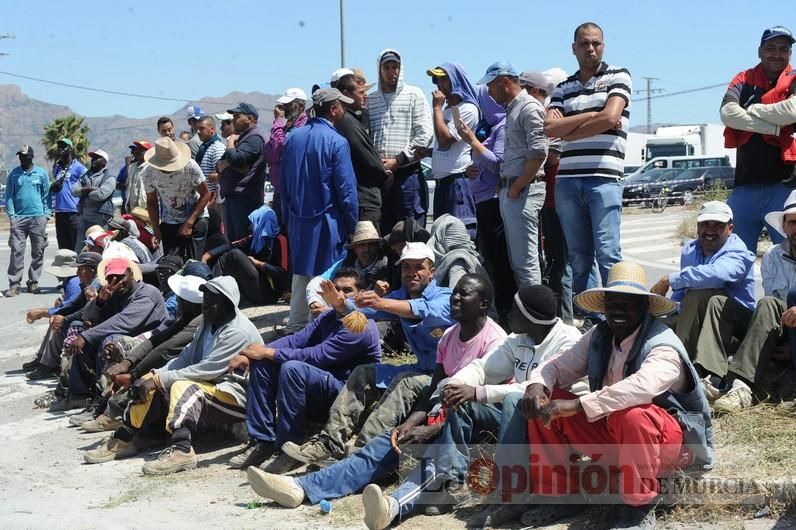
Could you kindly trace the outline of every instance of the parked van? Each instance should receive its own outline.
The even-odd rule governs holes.
[[[680,156],[658,157],[647,162],[643,165],[634,173],[631,176],[640,174],[652,169],[664,169],[671,168],[686,169],[698,167],[731,167],[729,156]]]

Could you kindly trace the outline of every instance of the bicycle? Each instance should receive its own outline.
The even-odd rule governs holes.
[[[652,199],[652,211],[655,213],[662,213],[666,208],[668,204],[669,200],[669,194],[671,191],[667,186],[663,186],[660,190],[657,196]]]

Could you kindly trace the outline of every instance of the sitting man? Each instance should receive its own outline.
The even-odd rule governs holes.
[[[371,221],[359,221],[349,244],[347,255],[341,260],[333,264],[332,267],[319,276],[314,277],[307,286],[307,301],[314,318],[330,309],[319,294],[320,285],[323,280],[330,280],[340,267],[351,267],[364,277],[365,289],[374,290],[377,286],[377,282],[387,280],[389,275],[387,259],[381,251],[381,240],[375,227]]]
[[[783,211],[771,212],[764,219],[786,239],[766,251],[761,264],[762,282],[765,295],[752,312],[729,297],[716,296],[711,298],[697,346],[697,354],[694,360],[696,368],[704,371],[706,394],[715,412],[728,412],[751,406],[753,399],[752,388],[765,386],[770,359],[779,345],[790,342],[791,359],[796,359],[793,353],[796,349],[796,264],[796,190],[787,197]],[[733,354],[729,348],[733,337],[742,340]]]
[[[329,410],[352,370],[360,365],[379,363],[381,359],[380,341],[375,322],[368,320],[367,329],[360,333],[349,331],[342,323],[343,313],[332,309],[308,324],[305,329],[293,335],[283,337],[265,346],[253,343],[231,362],[230,368],[236,370],[245,366],[249,374],[246,420],[251,443],[248,449],[230,460],[230,467],[241,468],[260,465],[287,441],[300,442],[303,438],[304,419],[307,415],[325,422]],[[365,286],[365,279],[356,269],[342,266],[335,274],[333,288],[327,280],[320,286],[325,293],[338,292],[349,298],[356,296]],[[280,474],[300,466],[299,462],[280,452],[265,468],[268,472]]]
[[[186,346],[178,357],[142,378],[138,390],[139,399],[130,405],[125,412],[123,425],[116,431],[105,446],[86,452],[83,459],[88,463],[99,463],[135,455],[138,451],[135,442],[136,434],[164,428],[170,435],[170,447],[161,453],[158,459],[144,463],[143,474],[158,475],[197,467],[197,458],[192,447],[192,433],[201,424],[211,421],[215,424],[241,422],[245,416],[246,393],[239,377],[228,373],[229,361],[251,343],[263,344],[258,330],[238,309],[240,295],[235,280],[227,275],[212,279],[202,286],[203,298],[202,303],[203,321],[190,344]]]
[[[277,475],[252,467],[247,472],[250,483],[256,493],[293,509],[307,499],[313,503],[354,493],[369,483],[396,470],[402,446],[434,440],[446,427],[439,405],[432,408],[432,390],[447,377],[457,373],[459,369],[480,358],[500,345],[506,338],[505,331],[486,315],[492,301],[492,288],[487,279],[474,275],[465,275],[456,286],[451,297],[451,315],[458,323],[448,328],[438,345],[435,375],[423,391],[424,397],[406,422],[394,429],[387,430],[370,440],[361,450],[325,469],[296,479]],[[527,433],[527,423],[520,415],[519,430]],[[487,414],[500,414],[493,406],[489,404]]]
[[[282,447],[282,451],[292,458],[307,463],[333,458],[339,459],[345,456],[347,442],[357,427],[362,425],[354,446],[362,447],[372,438],[395,427],[407,417],[424,387],[428,385],[435,367],[437,345],[444,332],[452,323],[450,319],[450,289],[438,287],[434,280],[434,254],[428,246],[422,243],[406,243],[400,261],[402,273],[402,287],[383,298],[373,291],[361,291],[355,299],[356,304],[368,318],[379,319],[400,320],[405,337],[418,362],[410,365],[366,365],[355,368],[329,411],[329,419],[320,434],[301,446],[287,441]],[[367,418],[361,417],[375,403],[375,408]],[[381,406],[389,400],[390,406]]]
[[[732,211],[727,204],[719,201],[708,201],[701,206],[697,219],[697,238],[684,246],[681,253],[680,270],[663,277],[649,290],[653,293],[664,297],[672,288],[672,300],[680,303],[680,310],[676,320],[675,331],[692,360],[697,354],[697,343],[710,299],[717,295],[730,298],[750,314],[754,306],[754,269],[755,255],[747,249],[742,240],[733,232]]]
[[[653,528],[655,523],[654,504],[659,491],[658,476],[688,463],[691,470],[702,471],[713,466],[712,429],[710,411],[696,372],[681,342],[672,330],[656,318],[673,310],[674,302],[645,290],[646,274],[640,265],[620,261],[611,267],[605,288],[590,289],[576,296],[575,301],[584,311],[605,314],[605,321],[589,330],[572,348],[542,363],[531,375],[522,406],[529,421],[529,439],[535,461],[531,467],[530,480],[535,506],[522,516],[522,525],[543,526],[582,511],[584,501],[580,493],[580,476],[571,476],[569,464],[581,454],[592,456],[592,465],[601,466],[606,473],[612,468],[622,472],[618,479],[621,508],[617,528]],[[561,389],[588,375],[590,393],[580,397]],[[601,454],[599,464],[593,457]]]

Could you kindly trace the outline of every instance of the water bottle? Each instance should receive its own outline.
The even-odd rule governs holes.
[[[320,509],[322,514],[326,515],[330,513],[332,510],[332,503],[325,499],[324,499],[319,502]]]

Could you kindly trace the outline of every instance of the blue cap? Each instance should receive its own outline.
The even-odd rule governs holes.
[[[192,119],[196,118],[197,119],[205,116],[207,114],[199,106],[193,105],[187,108],[186,113],[187,119]]]
[[[510,63],[506,61],[498,61],[488,67],[484,76],[479,80],[477,84],[486,84],[501,76],[515,77],[519,77],[519,73],[515,67]]]
[[[761,45],[767,41],[776,38],[780,37],[784,37],[788,40],[791,45],[796,42],[790,30],[782,26],[775,26],[765,30],[762,35],[760,43]]]
[[[255,119],[259,119],[259,113],[253,105],[244,102],[240,102],[236,107],[232,109],[228,109],[227,112],[233,114],[237,113],[250,115],[255,117]]]

